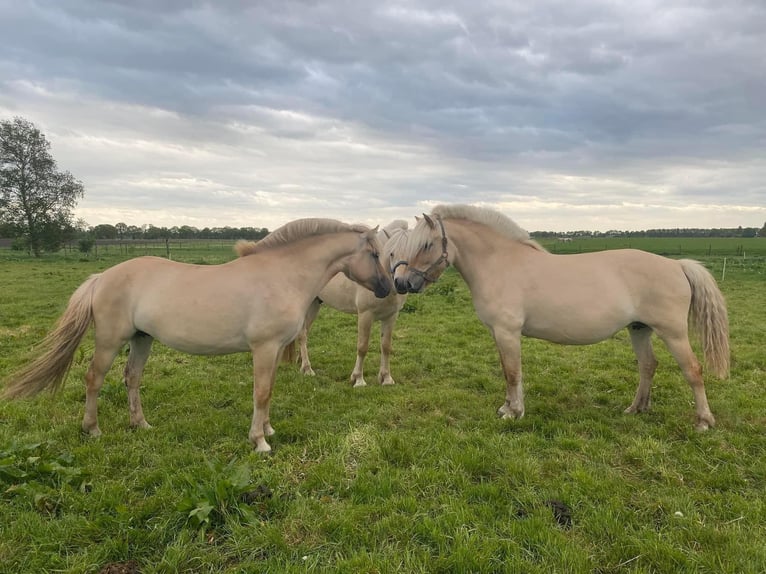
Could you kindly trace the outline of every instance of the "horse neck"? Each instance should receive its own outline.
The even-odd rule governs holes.
[[[286,260],[297,266],[296,274],[300,276],[302,280],[306,282],[313,298],[330,279],[343,269],[343,260],[357,249],[359,238],[359,234],[355,232],[341,232],[314,236],[300,240],[285,246],[282,255]]]
[[[506,238],[484,225],[475,222],[463,220],[444,220],[445,230],[454,247],[454,255],[450,257],[451,262],[464,279],[470,288],[481,282],[481,276],[486,273],[495,274],[497,270],[495,265],[491,261],[496,254],[502,254],[506,258],[510,255],[517,254],[521,257],[536,251],[520,242]]]

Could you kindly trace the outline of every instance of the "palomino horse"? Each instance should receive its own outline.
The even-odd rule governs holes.
[[[504,215],[491,210],[462,205],[441,205],[412,229],[408,243],[408,265],[396,269],[395,284],[398,292],[420,292],[429,284],[435,282],[448,265],[453,264],[469,286],[478,316],[489,329],[498,348],[506,382],[506,400],[497,413],[505,418],[524,416],[524,408],[520,355],[520,337],[524,335],[563,344],[591,344],[605,339],[624,327],[628,327],[633,348],[638,360],[640,378],[636,395],[626,413],[642,412],[649,409],[651,385],[657,363],[650,343],[653,331],[664,342],[678,363],[693,392],[696,410],[696,429],[702,431],[715,424],[706,396],[700,365],[691,348],[688,337],[688,318],[692,319],[701,338],[707,365],[720,378],[728,377],[729,365],[728,321],[725,301],[712,276],[701,264],[690,260],[673,260],[638,250],[628,249],[569,255],[552,255],[530,238],[529,234]]]
[[[86,376],[86,401],[82,429],[95,437],[100,434],[97,418],[97,397],[107,372],[121,348],[129,341],[130,349],[124,375],[128,395],[131,426],[147,428],[139,395],[140,378],[155,338],[169,347],[191,354],[214,355],[248,351],[252,353],[254,373],[253,399],[254,409],[249,437],[258,452],[271,450],[264,436],[274,434],[268,414],[277,365],[283,350],[300,333],[308,307],[329,279],[341,272],[382,298],[389,295],[392,285],[390,275],[379,259],[380,246],[375,229],[323,219],[302,219],[284,225],[256,244],[243,242],[236,247],[242,256],[225,264],[208,266],[179,263],[156,257],[143,257],[125,261],[87,279],[73,294],[55,329],[44,339],[42,355],[13,376],[2,396],[9,398],[30,396],[49,386],[56,390],[66,377],[76,350],[92,322],[95,327],[95,351]]]
[[[384,385],[395,384],[390,372],[390,360],[392,332],[399,313],[406,300],[406,294],[398,294],[392,290],[388,297],[382,298],[375,297],[366,289],[351,281],[342,274],[338,274],[329,281],[309,308],[304,326],[297,339],[300,345],[301,372],[308,375],[315,375],[308,356],[307,339],[309,330],[323,303],[341,312],[358,315],[357,358],[349,381],[355,387],[366,386],[362,367],[368,350],[371,331],[374,321],[381,321],[381,355],[378,382]],[[408,231],[407,221],[395,220],[389,224],[378,233],[378,238],[383,244],[383,254],[393,274],[393,266],[403,258]]]

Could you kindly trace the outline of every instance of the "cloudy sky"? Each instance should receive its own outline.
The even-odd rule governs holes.
[[[0,118],[25,117],[46,133],[58,164],[83,182],[87,193],[75,212],[89,223],[274,227],[297,217],[320,216],[373,224],[418,214],[438,203],[474,203],[498,208],[529,230],[638,229],[665,227],[761,227],[766,220],[766,3],[762,0],[466,0],[454,1],[255,0],[198,2],[182,0],[0,0]]]

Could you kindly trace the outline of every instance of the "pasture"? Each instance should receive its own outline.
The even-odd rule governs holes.
[[[394,331],[392,370],[397,386],[353,389],[346,383],[355,355],[356,317],[322,309],[309,339],[315,378],[301,376],[297,365],[280,365],[271,410],[273,456],[255,454],[246,438],[252,410],[252,365],[248,353],[213,358],[184,355],[155,344],[141,387],[144,410],[152,430],[129,430],[126,391],[120,380],[126,357],[123,353],[110,372],[100,397],[101,438],[86,438],[80,431],[84,397],[83,376],[94,345],[86,337],[62,392],[17,402],[0,402],[0,573],[95,572],[120,562],[126,572],[568,572],[766,572],[766,356],[763,339],[766,320],[766,240],[685,239],[678,254],[679,239],[650,239],[652,251],[702,260],[714,274],[727,299],[731,325],[732,377],[723,382],[706,375],[707,393],[718,427],[704,434],[694,433],[692,396],[678,368],[661,343],[654,346],[660,364],[655,377],[652,412],[636,416],[621,413],[632,400],[639,377],[626,331],[592,347],[564,347],[529,339],[522,342],[527,414],[519,421],[503,421],[494,415],[505,394],[495,345],[474,314],[468,290],[453,269],[423,294],[410,295]],[[0,250],[0,379],[19,366],[61,313],[71,292],[88,276],[126,257],[124,251],[100,249],[98,260],[71,253],[34,260]],[[229,247],[188,245],[171,251],[173,259],[215,264],[234,257]],[[627,239],[594,239],[547,247],[556,252],[623,247]],[[375,337],[365,366],[372,382],[379,356]],[[721,282],[724,255],[728,258],[725,280]],[[633,238],[631,247],[650,248]]]

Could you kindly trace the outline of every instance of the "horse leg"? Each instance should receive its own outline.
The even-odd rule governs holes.
[[[524,416],[524,402],[522,380],[521,357],[521,346],[520,335],[516,333],[500,332],[495,330],[493,334],[499,353],[506,383],[506,398],[504,403],[498,410],[498,416],[517,419]]]
[[[715,426],[715,420],[709,406],[705,391],[701,365],[693,352],[686,333],[671,336],[658,333],[678,363],[684,376],[691,388],[694,398],[696,414],[695,429],[700,432]]]
[[[390,373],[390,355],[392,351],[392,331],[397,318],[397,313],[388,318],[381,321],[381,357],[380,368],[378,376],[378,382],[383,385],[393,385],[395,382]]]
[[[650,409],[651,401],[651,387],[653,378],[657,365],[657,361],[654,355],[651,342],[651,338],[653,331],[649,326],[632,326],[628,328],[631,339],[632,347],[637,358],[639,371],[639,385],[637,389],[635,397],[632,403],[624,412],[627,413],[635,413],[646,412]]]
[[[368,350],[370,337],[373,321],[373,314],[369,312],[363,312],[358,315],[357,355],[354,368],[350,377],[351,384],[355,387],[363,387],[368,383],[364,380],[363,365]]]
[[[274,435],[274,430],[270,424],[270,402],[276,375],[277,363],[281,354],[281,349],[271,344],[266,344],[252,349],[253,361],[253,375],[254,381],[253,392],[254,410],[249,435],[249,439],[257,452],[268,452],[272,450],[264,437]]]
[[[127,389],[130,415],[130,426],[134,428],[152,428],[145,419],[142,408],[139,391],[140,384],[145,364],[148,359],[153,341],[152,337],[143,333],[138,333],[132,337],[130,344],[130,351],[124,372],[124,383]]]
[[[98,423],[98,396],[106,375],[124,342],[113,342],[107,343],[100,341],[97,334],[94,354],[85,377],[86,389],[85,410],[81,426],[83,431],[94,437],[102,435]]]
[[[310,362],[307,345],[308,334],[312,325],[320,310],[321,302],[318,298],[313,300],[306,314],[303,328],[301,329],[297,338],[299,343],[301,364],[300,371],[304,374],[310,376],[315,375]]]

